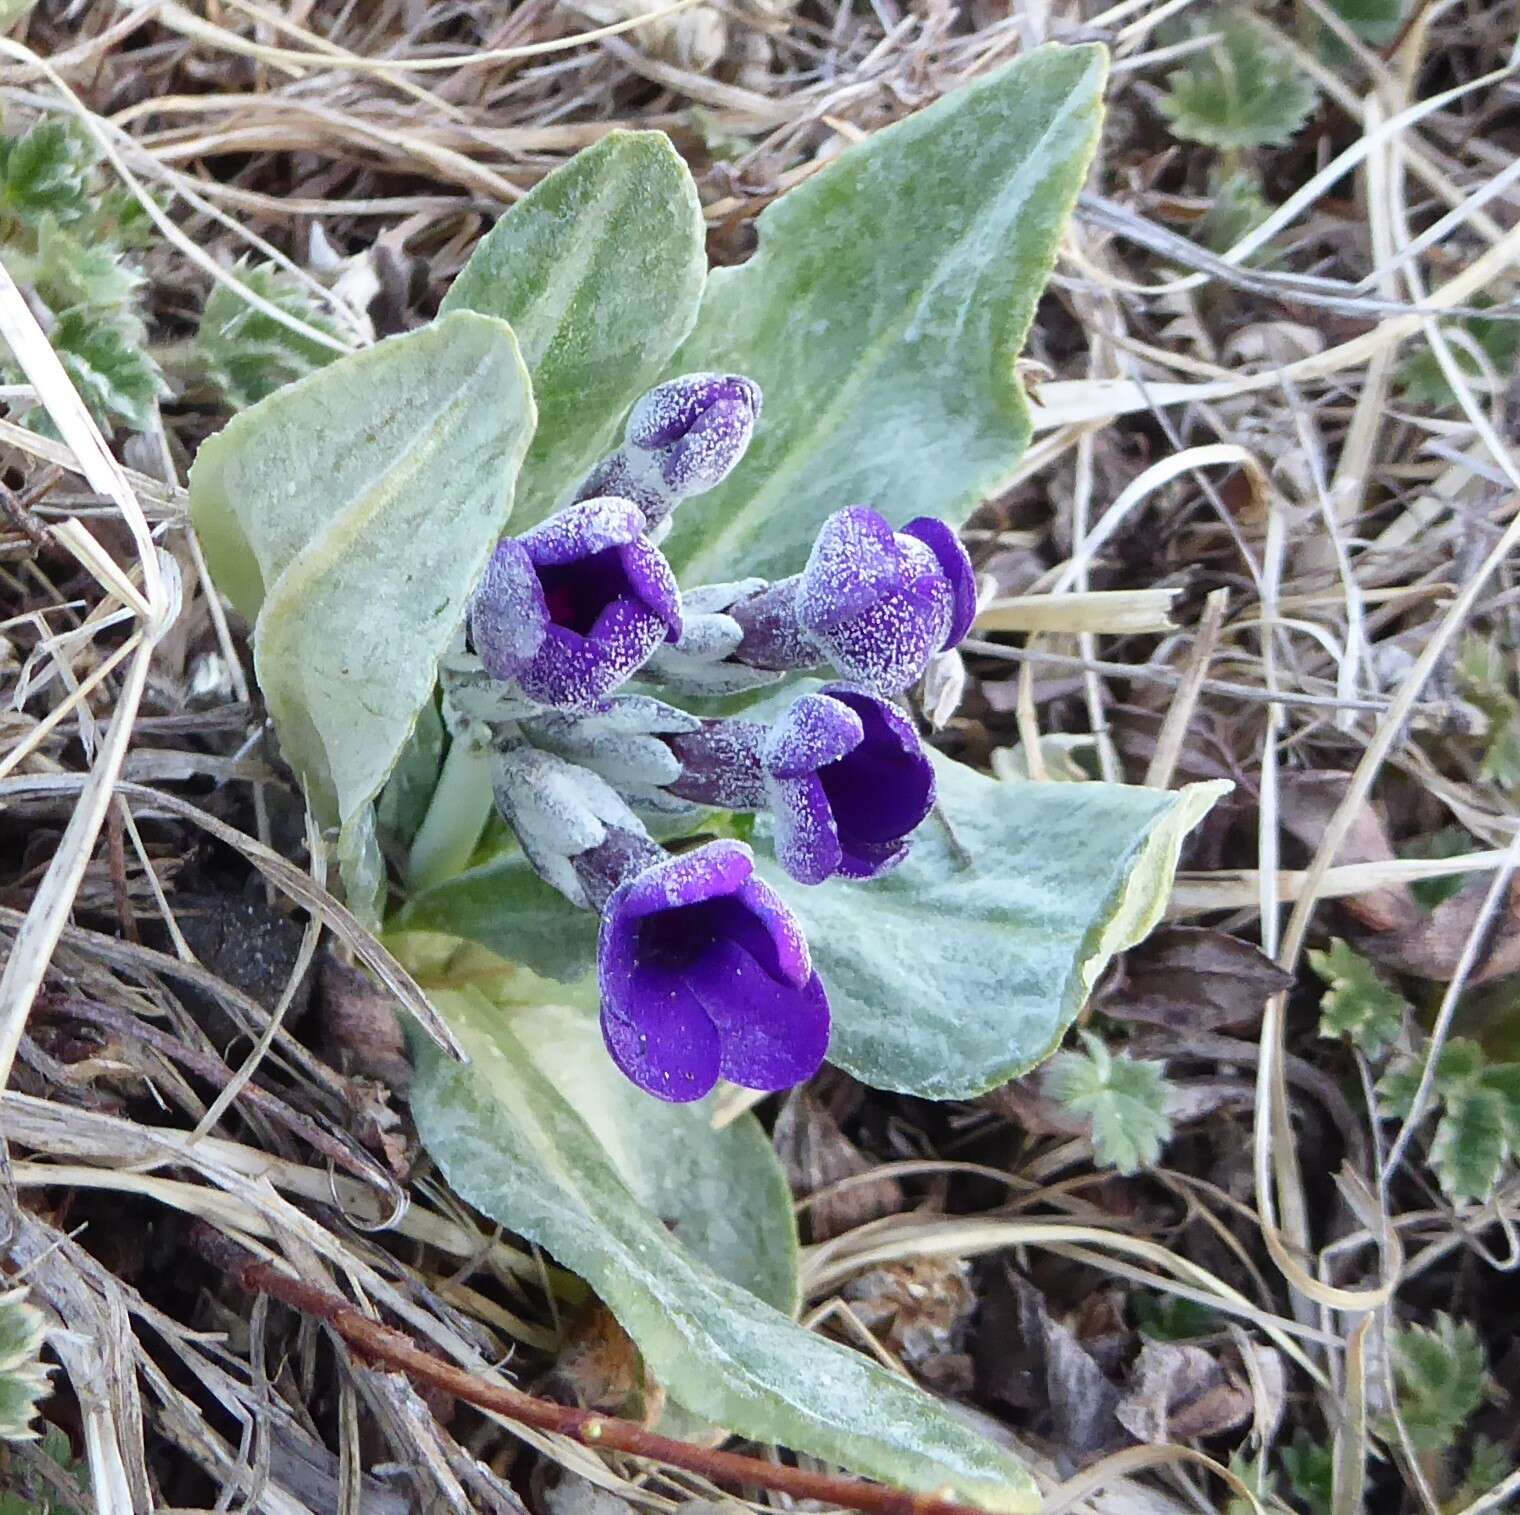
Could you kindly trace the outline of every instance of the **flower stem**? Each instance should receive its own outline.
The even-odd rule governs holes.
[[[493,804],[489,749],[458,737],[451,744],[429,807],[412,843],[406,870],[407,883],[413,892],[420,893],[462,872],[468,865]]]

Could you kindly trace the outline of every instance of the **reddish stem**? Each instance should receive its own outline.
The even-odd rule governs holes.
[[[656,1434],[636,1423],[530,1396],[512,1388],[487,1382],[415,1345],[407,1336],[366,1316],[336,1294],[305,1283],[261,1261],[203,1221],[191,1227],[195,1248],[247,1292],[266,1294],[299,1311],[322,1320],[362,1356],[382,1368],[402,1372],[414,1380],[520,1423],[564,1436],[595,1449],[621,1452],[697,1473],[714,1481],[754,1486],[875,1515],[986,1515],[982,1510],[945,1498],[910,1493],[862,1481],[693,1445]]]

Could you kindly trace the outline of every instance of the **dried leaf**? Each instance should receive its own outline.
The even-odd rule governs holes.
[[[877,1165],[846,1137],[835,1119],[806,1085],[791,1092],[777,1116],[772,1139],[793,1193],[802,1199],[845,1179],[859,1178]],[[892,1178],[878,1178],[848,1185],[809,1204],[802,1213],[814,1242],[824,1241],[868,1222],[903,1209],[902,1187]]]
[[[1284,827],[1312,856],[1322,840],[1329,822],[1344,795],[1351,775],[1339,772],[1311,772],[1283,776],[1279,814]],[[1380,932],[1414,927],[1421,919],[1421,910],[1408,889],[1402,886],[1385,886],[1340,901],[1343,908],[1370,930]],[[1374,806],[1365,802],[1356,816],[1333,861],[1337,865],[1390,861],[1395,854],[1387,829]]]
[[[1224,1368],[1211,1354],[1200,1347],[1147,1340],[1132,1373],[1131,1386],[1120,1399],[1115,1412],[1121,1424],[1140,1441],[1157,1445],[1214,1435],[1243,1425],[1252,1414],[1252,1398],[1248,1385]]]
[[[1293,979],[1253,945],[1230,933],[1210,928],[1170,927],[1159,930],[1125,957],[1120,970],[1095,998],[1095,1007],[1112,1018],[1155,1024],[1182,1032],[1256,1026],[1267,998],[1292,986]]]

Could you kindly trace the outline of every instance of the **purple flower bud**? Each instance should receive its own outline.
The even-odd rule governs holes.
[[[771,730],[763,753],[770,809],[776,820],[776,858],[793,879],[813,885],[835,875],[864,880],[886,872],[907,854],[907,838],[931,810],[935,796],[934,770],[911,723],[892,703],[861,690],[837,685],[800,696]]]
[[[744,456],[762,407],[760,387],[744,376],[728,374],[690,374],[664,383],[647,392],[635,405],[626,425],[625,440],[630,447],[658,454],[662,481],[682,499],[710,490],[720,483]]]
[[[618,886],[606,903],[598,950],[604,1039],[616,1064],[636,1085],[667,1101],[690,1101],[706,1095],[720,1076],[748,1087],[772,1091],[798,1083],[815,1073],[828,1046],[830,1019],[829,1005],[799,925],[776,894],[753,874],[753,854],[739,842],[717,841],[656,864]]]
[[[609,492],[630,499],[644,511],[651,528],[661,523],[682,500],[704,493],[722,482],[744,456],[761,410],[761,391],[754,382],[740,375],[699,373],[672,379],[648,391],[635,405],[626,424],[624,445],[596,466],[578,489],[577,498]]]
[[[933,518],[918,518],[898,533],[875,511],[861,505],[836,512],[822,527],[794,595],[798,624],[841,674],[883,694],[899,693],[920,677],[933,654],[958,642],[969,629],[975,610],[974,576],[967,556],[951,528]]]
[[[518,538],[502,540],[489,564],[471,608],[471,634],[483,665],[494,678],[515,681],[525,694],[545,705],[572,710],[593,709],[638,670],[663,640],[677,640],[681,630],[680,596],[675,579],[662,554],[644,538],[645,518],[637,507],[625,500],[603,496],[569,507]]]

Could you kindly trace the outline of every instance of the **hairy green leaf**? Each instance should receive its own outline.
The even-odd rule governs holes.
[[[103,428],[121,422],[141,431],[152,425],[155,402],[166,391],[160,371],[145,350],[141,323],[119,312],[103,313],[83,306],[65,311],[49,331],[50,342],[83,401]]]
[[[1507,655],[1496,639],[1470,635],[1463,642],[1457,661],[1457,675],[1465,694],[1489,720],[1490,728],[1483,764],[1483,774],[1506,789],[1520,789],[1520,702],[1512,688],[1513,657]]]
[[[1496,1184],[1507,1152],[1504,1103],[1496,1092],[1478,1086],[1445,1098],[1445,1108],[1431,1145],[1430,1160],[1445,1193],[1456,1203],[1485,1200]]]
[[[1438,411],[1453,409],[1458,403],[1457,396],[1434,350],[1427,345],[1415,350],[1398,368],[1397,383],[1403,400],[1411,406]],[[1485,317],[1472,317],[1452,322],[1454,330],[1465,333],[1498,376],[1501,384],[1507,380],[1520,356],[1520,323]],[[1449,345],[1457,367],[1480,391],[1488,377],[1477,355],[1464,342],[1454,341]]]
[[[1095,1035],[1084,1033],[1085,1052],[1063,1052],[1051,1060],[1048,1091],[1062,1106],[1090,1122],[1095,1156],[1100,1165],[1110,1166],[1127,1175],[1155,1165],[1173,1130],[1168,1112],[1169,1088],[1162,1063],[1131,1059],[1127,1054],[1113,1055]]]
[[[456,876],[414,897],[398,914],[395,925],[401,930],[448,932],[483,945],[545,977],[566,983],[582,977],[594,966],[596,926],[594,918],[577,909],[536,874],[519,852],[515,852]]]
[[[697,327],[671,363],[671,372],[733,369],[761,384],[765,406],[748,456],[721,487],[682,507],[666,550],[688,583],[752,574],[774,578],[801,569],[821,521],[842,506],[866,502],[898,524],[927,513],[959,522],[1010,475],[1030,435],[1029,412],[1013,368],[1096,142],[1106,62],[1100,47],[1041,48],[854,146],[771,205],[759,218],[760,248],[743,267],[716,270],[709,278]]]
[[[1295,1433],[1292,1443],[1281,1450],[1281,1459],[1292,1493],[1307,1509],[1310,1515],[1332,1515],[1333,1504],[1334,1454],[1331,1445],[1314,1439],[1304,1430]]]
[[[1320,1035],[1347,1040],[1370,1057],[1376,1057],[1400,1035],[1408,1003],[1382,979],[1373,964],[1337,937],[1326,951],[1311,949],[1309,956],[1314,971],[1328,987],[1321,1001]]]
[[[511,322],[532,377],[539,421],[519,484],[519,521],[523,529],[550,512],[600,457],[619,441],[621,421],[635,399],[653,384],[694,322],[706,272],[703,219],[695,185],[685,164],[661,132],[613,132],[548,177],[505,213],[476,249],[444,299],[442,311],[472,310]]]
[[[936,758],[940,803],[916,834],[907,860],[885,877],[862,884],[836,879],[813,888],[795,883],[766,857],[759,869],[802,921],[833,1009],[835,1027],[828,1058],[868,1084],[940,1099],[971,1097],[1036,1065],[1056,1048],[1110,957],[1148,935],[1166,902],[1183,838],[1228,786],[1198,785],[1176,792],[1098,783],[1000,783],[958,763]]]
[[[1185,65],[1168,76],[1169,91],[1160,104],[1178,138],[1222,149],[1285,145],[1300,130],[1314,108],[1317,96],[1314,86],[1292,58],[1245,22],[1225,17],[1218,22],[1219,37],[1204,50],[1190,55]]]
[[[1375,43],[1385,43],[1396,35],[1402,22],[1405,10],[1405,0],[1328,0],[1331,8],[1356,31],[1366,39]]]
[[[119,249],[108,241],[88,239],[74,229],[64,227],[51,215],[43,215],[37,227],[35,253],[11,253],[11,268],[16,279],[31,284],[54,313],[78,306],[109,312],[119,309],[132,310],[143,276],[124,261]]]
[[[71,122],[47,121],[37,124],[19,138],[0,138],[0,206],[27,222],[36,222],[49,215],[62,223],[78,219],[88,210],[90,179],[98,156],[90,137]]]
[[[33,1426],[38,1402],[50,1393],[49,1370],[40,1357],[46,1333],[46,1322],[41,1312],[28,1302],[25,1288],[14,1288],[0,1295],[0,1441],[32,1440],[38,1435]]]
[[[749,1439],[780,1444],[922,1493],[949,1488],[956,1498],[1012,1515],[1038,1509],[1039,1492],[1021,1465],[932,1398],[863,1356],[814,1334],[707,1266],[638,1199],[588,1122],[555,1088],[509,1020],[478,992],[434,990],[434,1001],[474,1056],[471,1065],[450,1064],[422,1045],[411,1104],[425,1143],[456,1192],[483,1213],[537,1243],[592,1284],[636,1342],[649,1368],[679,1405]]]
[[[84,1515],[76,1506],[59,1503],[52,1485],[31,1469],[18,1465],[8,1472],[15,1484],[0,1492],[0,1515]],[[90,1483],[87,1458],[75,1458],[68,1435],[56,1426],[48,1424],[42,1429],[41,1441],[43,1454],[62,1471],[71,1475],[83,1490],[89,1491]]]
[[[333,362],[342,353],[294,330],[247,302],[237,291],[219,282],[209,294],[196,331],[195,347],[210,376],[234,410],[249,407],[281,387]],[[337,335],[337,327],[315,305],[293,279],[272,264],[255,264],[245,257],[234,266],[233,273],[256,294],[284,312],[329,335]]]
[[[1481,1405],[1489,1388],[1484,1349],[1475,1327],[1443,1313],[1436,1315],[1434,1328],[1410,1327],[1393,1332],[1391,1344],[1400,1411],[1414,1447],[1421,1451],[1444,1451]]]
[[[217,584],[254,626],[255,667],[284,751],[303,780],[320,822],[352,824],[384,784],[434,687],[437,661],[458,631],[467,599],[510,513],[514,480],[534,421],[529,383],[510,328],[490,318],[459,312],[417,332],[384,341],[278,391],[239,416],[201,448],[190,478],[190,509]]]

